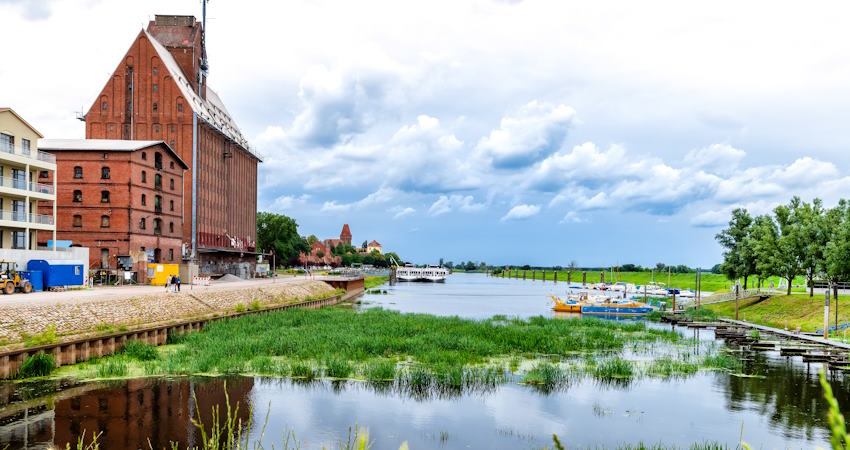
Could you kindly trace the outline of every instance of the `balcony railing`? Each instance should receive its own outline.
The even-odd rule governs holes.
[[[34,151],[30,149],[28,152],[24,152],[21,148],[19,153],[14,146],[4,145],[0,145],[0,152],[15,154],[34,159],[55,164],[56,160],[55,155],[50,153],[38,150],[39,151]]]
[[[56,159],[55,155],[52,154],[47,152],[39,151],[37,153],[37,159],[47,162],[56,164]]]
[[[54,225],[54,219],[52,215],[34,214],[36,213],[28,214],[23,212],[4,210],[0,210],[0,220],[4,220],[16,222],[20,222],[22,227],[27,223],[45,225]]]
[[[36,192],[51,195],[55,192],[52,184],[48,184],[35,182],[30,182],[28,186],[26,181],[20,178],[8,177],[0,176],[0,187],[13,188],[13,189],[28,190],[32,192]]]
[[[155,206],[154,208],[154,212],[157,214],[161,214],[162,212],[162,207],[160,206]]]

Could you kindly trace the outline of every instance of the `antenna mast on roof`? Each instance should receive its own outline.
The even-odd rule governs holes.
[[[201,0],[202,4],[202,19],[201,42],[201,58],[199,67],[198,94],[200,97],[202,94],[202,83],[207,76],[208,66],[205,43],[206,25],[206,7],[208,0]]]

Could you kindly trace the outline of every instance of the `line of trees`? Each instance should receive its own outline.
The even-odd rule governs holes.
[[[850,279],[850,209],[846,200],[841,200],[834,208],[825,208],[821,200],[816,198],[810,204],[795,196],[786,204],[778,206],[771,213],[753,217],[743,208],[734,209],[728,227],[716,235],[716,240],[724,247],[723,260],[720,266],[721,271],[730,280],[742,279],[745,290],[751,278],[757,278],[759,285],[769,276],[778,276],[788,282],[787,292],[790,296],[792,281],[796,277],[804,274],[808,282],[810,296],[814,295],[814,278],[832,283],[837,296],[837,286],[833,283]]]

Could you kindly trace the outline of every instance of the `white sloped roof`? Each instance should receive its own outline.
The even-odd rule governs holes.
[[[248,141],[242,134],[235,122],[227,111],[218,95],[207,84],[207,100],[202,99],[194,89],[179,65],[168,50],[153,36],[147,30],[143,31],[179,88],[183,97],[189,102],[193,111],[198,114],[199,119],[204,121],[235,142],[259,160],[259,156],[251,150]]]
[[[148,140],[124,140],[102,139],[39,139],[39,149],[46,150],[81,150],[104,151],[134,151],[160,144],[165,144],[164,141]]]

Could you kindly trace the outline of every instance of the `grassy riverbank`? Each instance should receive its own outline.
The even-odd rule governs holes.
[[[364,281],[366,291],[367,290],[379,286],[383,285],[389,281],[389,276],[365,276]]]
[[[654,273],[647,272],[621,272],[615,276],[613,281],[631,283],[638,285],[644,285],[653,280],[659,283],[682,289],[695,289],[695,273],[675,273],[670,275],[669,284],[667,273]],[[701,286],[703,291],[711,292],[729,290],[731,283],[724,275],[703,272]],[[600,283],[600,271],[587,271],[587,283]],[[571,283],[582,283],[582,270],[572,272]],[[568,271],[558,271],[558,282],[566,282],[568,278]],[[522,278],[523,270],[510,270],[510,278]],[[802,276],[794,279],[794,285],[805,286],[805,280]],[[554,280],[554,272],[548,269],[545,274],[547,280]],[[771,279],[777,287],[780,281],[778,277],[774,277],[765,282],[766,287]],[[605,282],[612,282],[611,273],[605,270]],[[527,280],[531,280],[534,270],[525,271]],[[541,280],[544,272],[537,270],[535,274],[537,280]],[[792,290],[801,292],[805,288],[799,287]],[[754,283],[755,279],[749,281]]]
[[[739,319],[762,325],[784,329],[787,321],[788,329],[793,330],[799,325],[802,331],[812,332],[823,328],[824,298],[822,294],[811,297],[805,294],[793,294],[789,295],[777,296],[764,300],[752,298],[739,301]],[[703,306],[724,317],[734,318],[735,312],[735,301]],[[850,296],[839,296],[838,305],[840,323],[850,322]],[[830,326],[834,326],[835,310],[834,298],[830,312]],[[843,330],[839,333],[843,337]]]
[[[372,309],[360,312],[344,308],[329,308],[320,310],[299,310],[247,316],[211,323],[201,332],[171,338],[172,344],[143,353],[137,350],[61,369],[57,375],[83,379],[160,375],[219,374],[252,374],[309,379],[317,378],[354,379],[373,381],[392,381],[405,386],[461,388],[495,384],[509,380],[523,381],[531,384],[558,385],[580,376],[591,376],[602,380],[691,375],[701,368],[739,370],[737,361],[719,350],[711,349],[699,356],[688,353],[690,346],[673,331],[652,328],[641,322],[617,322],[594,319],[566,320],[540,317],[523,320],[497,316],[483,321]]]

